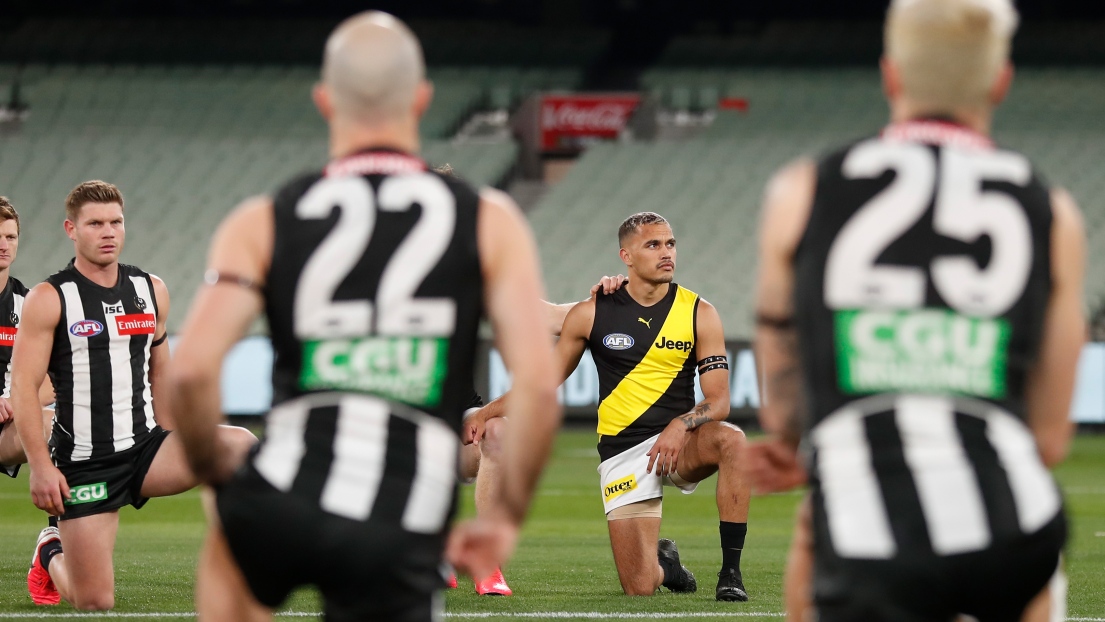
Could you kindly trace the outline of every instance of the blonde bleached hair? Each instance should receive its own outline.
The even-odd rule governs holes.
[[[1018,24],[1018,15],[1010,0],[891,0],[885,26],[885,56],[897,68],[904,96],[917,105],[932,112],[949,112],[963,108],[975,108],[989,104],[991,89],[1009,58],[1011,40]]]

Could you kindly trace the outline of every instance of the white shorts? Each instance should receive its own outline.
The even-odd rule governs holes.
[[[647,471],[649,459],[648,453],[655,443],[659,433],[637,445],[601,463],[598,468],[600,476],[600,490],[603,496],[604,510],[607,514],[618,507],[663,496],[663,486],[675,486],[684,494],[691,494],[697,487],[697,483],[686,482],[676,472],[663,478]]]

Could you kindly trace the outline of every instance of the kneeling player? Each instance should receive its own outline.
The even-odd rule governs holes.
[[[739,565],[747,528],[749,493],[737,462],[746,438],[739,428],[725,422],[729,409],[728,369],[721,321],[714,306],[672,282],[675,266],[675,240],[668,222],[657,214],[646,212],[629,217],[619,229],[620,256],[629,269],[630,281],[623,290],[577,304],[567,315],[556,351],[564,380],[576,367],[585,348],[589,347],[598,369],[600,385],[599,440],[601,486],[615,562],[624,592],[631,595],[652,595],[661,585],[673,591],[694,592],[698,586],[692,573],[680,564],[677,548],[672,540],[659,540],[663,486],[676,486],[686,495],[708,476],[718,472],[717,494],[723,559],[715,594],[720,601],[747,601]],[[489,421],[501,413],[502,397],[474,416]],[[694,403],[694,375],[698,369],[704,400]]]

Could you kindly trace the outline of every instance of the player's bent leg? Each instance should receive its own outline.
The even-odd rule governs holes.
[[[719,528],[722,552],[722,563],[715,594],[717,600],[743,602],[749,600],[740,571],[740,560],[745,541],[751,491],[739,461],[746,444],[745,434],[737,426],[724,422],[709,422],[688,433],[678,463],[676,475],[687,482],[699,482],[716,471],[718,475],[716,498],[720,521]]]
[[[13,423],[8,423],[0,427],[0,467],[12,467],[26,463],[26,459],[22,445],[18,437],[15,427]]]
[[[49,564],[48,571],[62,597],[78,610],[108,610],[114,607],[113,551],[118,527],[118,511],[111,511],[69,520],[60,520],[58,526],[64,551],[56,555]]]
[[[503,418],[492,418],[486,422],[484,437],[478,445],[480,456],[477,461],[478,475],[476,480],[474,497],[477,515],[485,514],[491,506],[493,492],[500,487],[504,473],[502,462],[503,454],[503,442],[506,432],[507,420]],[[500,596],[511,596],[512,591],[502,575],[501,569],[497,569],[494,573],[475,585],[476,592],[481,595]]]
[[[1020,622],[1060,622],[1067,619],[1067,595],[1068,581],[1064,572],[1060,566],[1046,587],[1027,605]]]
[[[213,492],[205,488],[203,492],[203,504],[208,521],[208,528],[200,554],[195,585],[195,596],[198,618],[205,621],[220,622],[260,622],[272,619],[272,610],[259,603],[254,597],[228,546],[215,507]]]
[[[171,433],[166,436],[157,452],[142,482],[140,495],[144,497],[159,497],[176,495],[191,489],[200,483],[188,465],[182,442],[177,435]],[[234,426],[220,425],[218,431],[220,444],[239,457],[239,461],[244,459],[249,450],[257,439],[248,429]]]
[[[795,527],[784,573],[784,604],[788,622],[806,622],[815,619],[812,601],[813,547],[811,525],[811,513],[809,497],[803,499],[798,509]]]
[[[608,527],[614,560],[624,593],[628,595],[653,595],[664,581],[664,571],[658,562],[657,549],[661,521],[660,517],[636,518],[620,518],[608,516]]]
[[[458,476],[462,483],[471,483],[475,482],[480,470],[481,450],[479,444],[470,444],[468,445],[461,445],[458,457],[459,463]]]

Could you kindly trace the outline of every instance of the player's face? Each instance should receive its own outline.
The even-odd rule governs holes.
[[[108,266],[117,261],[125,240],[123,209],[119,203],[86,203],[79,211],[76,223],[66,220],[66,232],[75,243],[77,255],[95,265]]]
[[[19,240],[18,226],[15,220],[10,219],[0,222],[0,270],[8,269],[15,260],[17,252]]]
[[[623,259],[630,270],[644,281],[652,283],[668,283],[673,280],[676,262],[676,241],[669,224],[651,224],[640,226],[636,234],[628,238]]]

